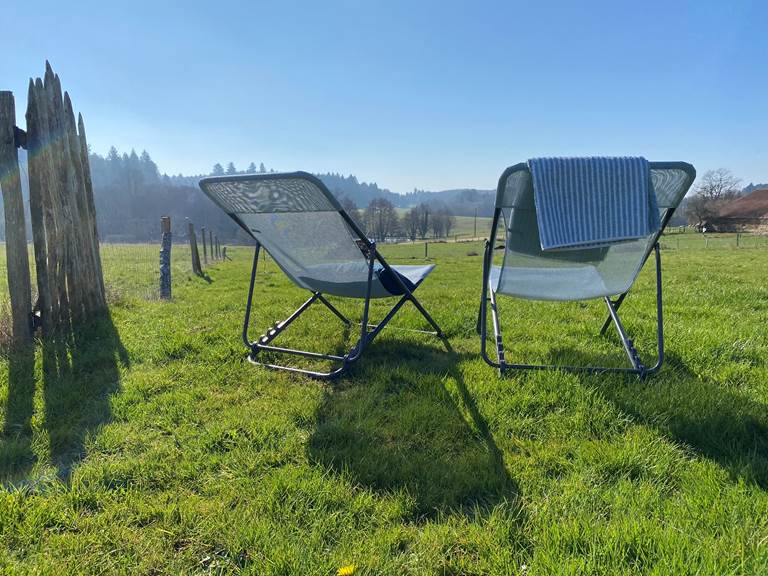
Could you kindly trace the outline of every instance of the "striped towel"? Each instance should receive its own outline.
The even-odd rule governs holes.
[[[542,250],[570,249],[605,246],[613,243],[646,237],[660,228],[659,213],[654,192],[650,183],[649,161],[640,157],[592,157],[588,158],[535,158],[528,161],[532,177],[540,240]]]

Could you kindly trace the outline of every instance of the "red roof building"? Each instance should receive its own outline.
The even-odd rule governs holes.
[[[768,189],[758,189],[745,196],[733,200],[724,205],[719,211],[716,217],[707,222],[708,227],[721,232],[751,232],[768,234]]]

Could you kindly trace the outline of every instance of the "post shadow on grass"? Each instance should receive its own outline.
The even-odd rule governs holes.
[[[109,396],[120,388],[120,367],[129,365],[128,355],[110,318],[109,314],[91,319],[42,340],[42,368],[41,381],[44,406],[43,426],[48,434],[50,442],[49,451],[52,464],[56,466],[61,480],[68,481],[73,463],[83,455],[85,437],[89,432],[111,419]],[[31,447],[32,430],[31,421],[34,411],[34,400],[36,381],[34,347],[11,351],[9,358],[9,389],[0,449],[0,481],[21,481],[35,462],[35,456]]]
[[[600,391],[602,395],[620,409],[642,423],[655,429],[672,440],[683,444],[702,456],[716,462],[728,472],[731,478],[753,483],[764,489],[768,489],[768,412],[763,405],[733,391],[712,379],[694,374],[681,358],[673,353],[667,352],[661,372],[642,382],[633,376],[609,375],[594,376],[580,375],[583,383]],[[587,363],[589,357],[577,350],[554,350],[553,356]]]
[[[340,472],[350,473],[356,481],[377,490],[392,491],[405,490],[414,501],[413,516],[415,520],[432,517],[441,510],[489,510],[494,504],[505,501],[518,506],[518,487],[507,472],[502,456],[456,365],[460,355],[435,346],[425,346],[384,340],[371,347],[364,363],[356,367],[356,378],[328,391],[318,412],[318,422],[308,447],[311,461]],[[451,377],[458,388],[461,407],[445,387],[445,376]],[[464,411],[469,414],[473,427],[465,420]]]
[[[83,456],[85,439],[90,432],[111,419],[110,396],[120,390],[120,368],[130,365],[129,358],[109,313],[86,321],[43,341],[43,371],[44,425],[49,435],[51,460],[58,470],[61,480],[68,481],[73,464]]]
[[[0,437],[0,481],[4,480],[24,471],[34,464],[34,455],[31,448],[32,431],[31,422],[34,409],[35,377],[35,357],[34,348],[29,345],[8,351],[8,389],[2,433]]]

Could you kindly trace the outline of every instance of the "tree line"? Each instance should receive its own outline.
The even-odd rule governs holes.
[[[113,146],[105,156],[91,153],[90,158],[98,225],[101,237],[104,241],[125,242],[148,241],[157,239],[160,215],[170,215],[178,238],[184,234],[183,223],[188,218],[197,225],[214,229],[223,242],[235,242],[248,240],[246,234],[222,211],[200,191],[197,183],[200,178],[209,175],[230,175],[246,173],[274,173],[274,169],[268,169],[263,162],[251,162],[244,171],[239,171],[233,162],[214,164],[210,173],[192,176],[162,174],[147,151],[121,153]],[[399,196],[372,183],[359,182],[355,176],[327,173],[318,175],[339,199],[348,212],[368,235],[378,241],[393,239],[410,239],[447,237],[455,227],[456,220],[451,210],[440,202],[422,203],[405,211],[401,216],[389,196]],[[364,208],[358,208],[352,194],[371,199]]]
[[[450,235],[456,224],[456,217],[446,208],[423,203],[406,210],[401,216],[394,205],[388,200],[384,198],[376,198],[371,201],[366,208],[361,210],[351,198],[345,196],[340,199],[341,206],[355,221],[370,239],[381,242],[391,239],[407,239],[413,241],[417,239],[438,238],[444,238]]]

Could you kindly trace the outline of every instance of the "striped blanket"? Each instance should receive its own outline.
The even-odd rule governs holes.
[[[604,246],[613,243],[646,237],[660,228],[659,213],[654,192],[650,182],[649,162],[642,157],[591,157],[587,158],[535,158],[528,161],[532,177],[540,240],[542,250],[557,250]]]

